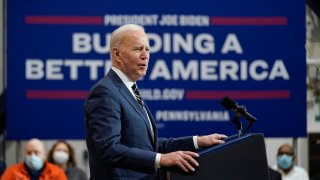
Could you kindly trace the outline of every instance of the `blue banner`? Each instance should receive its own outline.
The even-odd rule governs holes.
[[[219,104],[223,97],[228,96],[241,105],[245,105],[248,111],[258,119],[249,131],[263,133],[267,137],[295,137],[306,136],[306,58],[304,49],[305,39],[305,2],[300,0],[290,1],[290,5],[285,0],[257,1],[252,0],[242,1],[218,1],[214,0],[198,1],[129,1],[125,0],[109,1],[98,0],[94,1],[83,0],[55,1],[51,0],[47,1],[33,0],[26,1],[10,0],[7,4],[7,130],[9,139],[27,139],[34,137],[45,139],[84,139],[84,131],[83,104],[90,87],[107,73],[111,65],[109,58],[109,40],[111,32],[120,25],[132,23],[144,26],[150,38],[151,54],[147,75],[138,82],[142,95],[152,112],[157,122],[160,136],[170,136],[199,135],[217,132],[229,135],[237,133],[235,126],[232,122],[234,113],[227,110]],[[243,120],[245,127],[247,121]]]

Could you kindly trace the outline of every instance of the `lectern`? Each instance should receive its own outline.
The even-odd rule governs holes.
[[[266,153],[264,138],[263,134],[247,134],[240,137],[236,135],[229,137],[224,144],[215,145],[215,146],[199,150],[199,155],[198,161],[200,165],[195,172],[186,173],[177,168],[161,169],[162,174],[160,179],[175,180],[269,180],[269,174]]]

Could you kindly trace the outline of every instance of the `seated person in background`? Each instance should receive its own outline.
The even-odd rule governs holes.
[[[48,154],[48,162],[53,163],[62,168],[65,172],[68,178],[68,180],[88,180],[88,179],[85,172],[79,168],[76,167],[75,153],[74,150],[70,144],[65,141],[61,140],[63,141],[57,141],[52,147]]]
[[[277,165],[272,166],[272,168],[279,172],[282,176],[282,180],[309,180],[309,177],[306,171],[306,170],[301,167],[294,165],[294,162],[296,158],[293,148],[289,145],[288,144],[284,144],[279,147],[277,154]]]
[[[7,169],[5,171],[1,178],[3,180],[59,180],[67,180],[66,176],[62,169],[53,164],[46,161],[46,154],[44,146],[42,142],[38,139],[31,139],[26,143],[24,151],[24,162],[19,163],[11,166]]]

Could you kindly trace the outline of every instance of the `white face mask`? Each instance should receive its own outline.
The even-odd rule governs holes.
[[[69,159],[69,154],[63,151],[55,151],[53,154],[53,159],[56,164],[61,165],[66,164]]]
[[[26,165],[31,169],[37,171],[41,169],[43,167],[44,163],[43,160],[38,156],[33,154],[31,155],[27,155],[26,158]]]

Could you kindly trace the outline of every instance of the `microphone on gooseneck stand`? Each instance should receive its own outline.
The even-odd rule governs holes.
[[[235,112],[235,117],[234,115],[232,123],[236,124],[238,131],[238,136],[240,137],[242,134],[242,124],[239,120],[239,117],[243,117],[245,119],[249,121],[248,125],[245,130],[244,133],[253,125],[253,123],[257,121],[257,119],[247,111],[245,106],[241,105],[239,105],[230,98],[226,96],[220,102],[220,104],[228,110]]]

